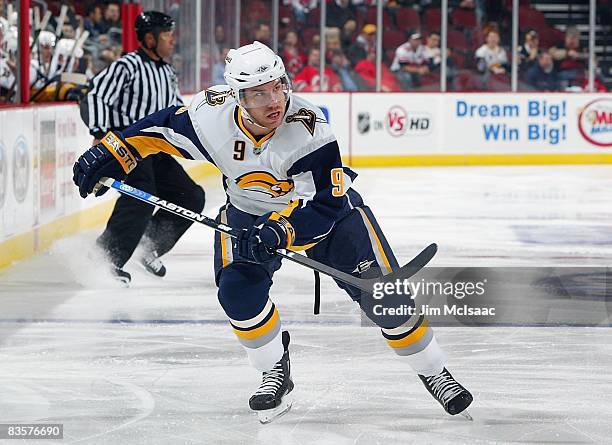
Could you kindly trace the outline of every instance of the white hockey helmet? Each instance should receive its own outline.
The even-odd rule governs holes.
[[[236,49],[230,49],[227,55],[224,76],[226,82],[230,86],[239,105],[245,108],[255,108],[265,106],[270,103],[271,97],[262,97],[258,101],[247,103],[244,99],[244,90],[279,79],[281,80],[285,101],[289,98],[291,91],[291,84],[286,72],[282,59],[268,47],[258,41],[254,42]]]
[[[49,31],[44,30],[39,33],[38,42],[40,46],[54,47],[56,42],[56,35]]]
[[[83,57],[83,49],[77,46],[75,49],[76,41],[73,39],[63,38],[58,41],[56,51],[60,56],[69,57],[73,52],[74,47],[74,57],[79,58]]]

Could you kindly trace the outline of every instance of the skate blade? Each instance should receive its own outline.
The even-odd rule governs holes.
[[[465,419],[469,421],[473,421],[474,420],[472,416],[471,416],[467,410],[465,410],[458,414],[460,415],[465,418]]]
[[[292,400],[285,400],[278,406],[268,410],[257,411],[258,416],[260,423],[264,424],[268,424],[290,411],[292,404]],[[284,399],[288,397],[285,395]]]
[[[128,280],[124,278],[116,278],[115,280],[121,288],[129,288],[130,286],[130,280]]]

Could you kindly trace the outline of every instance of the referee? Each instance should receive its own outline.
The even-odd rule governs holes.
[[[172,66],[167,63],[174,50],[174,20],[168,15],[155,11],[145,11],[136,18],[135,27],[140,45],[139,49],[123,56],[93,78],[90,91],[81,104],[81,115],[94,137],[94,146],[109,131],[120,131],[142,118],[170,106],[183,105],[178,89],[177,76]],[[165,275],[166,269],[159,257],[168,252],[193,222],[163,211],[154,211],[149,205],[121,194],[117,201],[105,230],[96,241],[109,258],[114,277],[127,285],[131,280],[131,275],[122,269],[140,244],[138,262],[149,272],[160,277]],[[176,160],[170,155],[160,153],[144,158],[126,178],[126,183],[196,212],[203,211],[205,199],[204,190],[192,180]]]

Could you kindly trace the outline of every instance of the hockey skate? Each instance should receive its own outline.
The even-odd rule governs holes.
[[[118,267],[112,266],[110,270],[112,276],[116,281],[120,283],[125,287],[129,287],[129,285],[131,281],[131,274]]]
[[[473,397],[470,392],[457,382],[445,367],[442,372],[434,376],[424,376],[419,374],[419,376],[425,386],[432,396],[442,405],[446,412],[452,415],[460,414],[468,420],[473,420],[471,416],[465,410],[473,402]]]
[[[166,276],[166,269],[164,265],[157,255],[157,251],[153,251],[146,255],[141,258],[140,262],[142,266],[147,272],[160,278]]]
[[[257,412],[260,422],[263,424],[269,423],[278,417],[288,412],[292,405],[289,394],[294,388],[290,373],[290,363],[288,347],[290,340],[290,336],[288,331],[282,331],[282,340],[284,348],[284,353],[282,357],[270,371],[264,372],[261,385],[249,401],[249,405],[251,409]]]

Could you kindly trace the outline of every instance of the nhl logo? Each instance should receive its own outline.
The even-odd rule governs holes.
[[[358,118],[357,127],[359,133],[364,134],[370,131],[370,115],[368,112],[358,113],[357,120]]]

